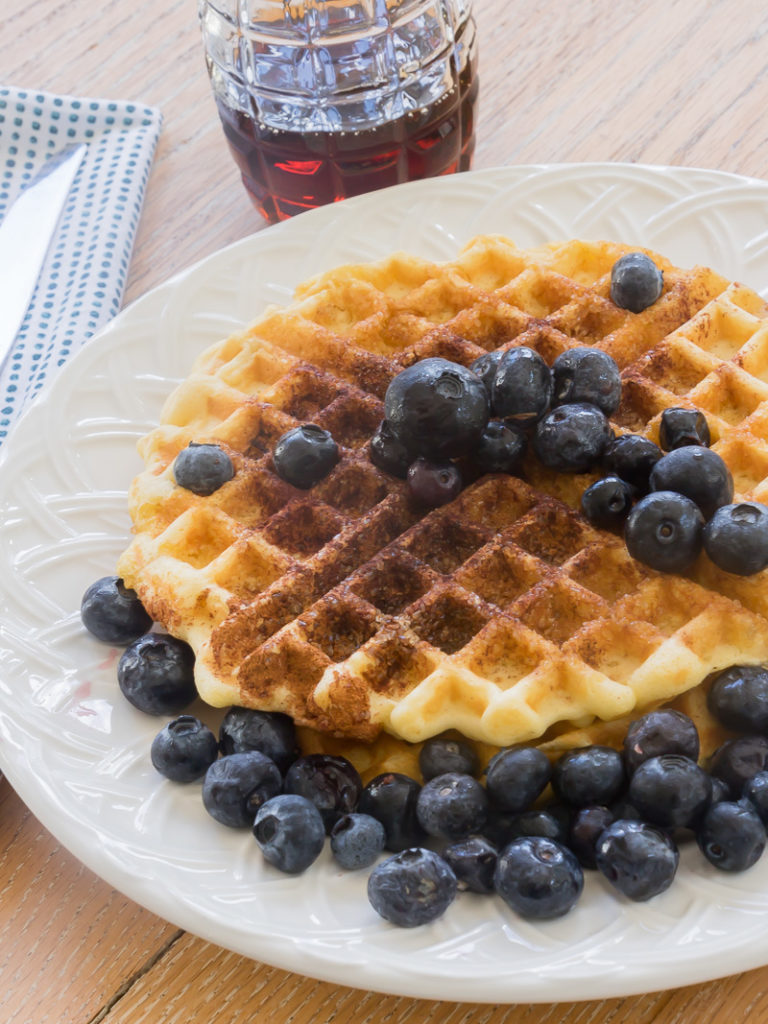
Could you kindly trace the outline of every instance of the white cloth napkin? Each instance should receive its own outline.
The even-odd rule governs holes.
[[[49,157],[68,145],[86,142],[89,148],[80,167],[15,345],[0,377],[0,446],[23,408],[77,349],[119,310],[149,172],[161,126],[160,111],[134,103],[54,95],[0,85],[0,224],[12,203]]]

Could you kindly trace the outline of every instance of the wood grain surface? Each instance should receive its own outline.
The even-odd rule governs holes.
[[[438,1003],[378,996],[317,982],[244,959],[177,930],[110,889],[61,848],[2,781],[0,785],[0,1021],[4,1024],[241,1024],[258,1020],[318,1024],[523,1024],[701,1024],[768,1020],[768,968],[694,987],[637,997],[573,1004],[565,987],[555,1003],[528,1007]],[[480,40],[481,95],[475,168],[527,162],[626,161],[708,167],[762,177],[768,176],[768,9],[759,0],[647,0],[643,5],[604,0],[475,0]],[[0,0],[0,79],[4,83],[71,94],[140,101],[161,107],[165,120],[136,245],[126,300],[136,297],[187,265],[264,226],[244,193],[222,137],[204,69],[194,0]]]

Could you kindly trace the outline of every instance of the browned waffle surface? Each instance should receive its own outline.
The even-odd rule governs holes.
[[[768,318],[759,296],[703,268],[679,270],[657,255],[666,283],[661,299],[640,315],[621,310],[609,300],[610,268],[628,246],[572,242],[525,251],[502,238],[478,238],[453,262],[435,265],[399,254],[379,264],[339,268],[302,286],[289,309],[270,309],[248,329],[209,348],[165,405],[162,424],[140,443],[146,466],[130,491],[135,536],[118,569],[157,620],[196,649],[198,686],[205,700],[289,712],[300,725],[369,741],[382,730],[416,743],[450,728],[487,745],[541,738],[550,729],[614,720],[685,693],[711,673],[737,661],[768,661],[768,589],[765,574],[743,580],[717,572],[704,558],[690,579],[655,574],[631,560],[620,539],[592,528],[575,510],[590,475],[554,474],[529,459],[524,480],[494,475],[474,481],[450,505],[426,513],[409,500],[403,482],[373,467],[366,445],[381,418],[386,385],[403,366],[435,354],[466,364],[487,350],[524,344],[537,348],[548,362],[570,347],[589,344],[608,350],[623,370],[623,399],[612,426],[656,436],[662,410],[671,405],[694,405],[706,413],[715,446],[734,473],[738,495],[765,501],[768,484]],[[328,428],[341,447],[341,461],[325,480],[309,491],[299,491],[276,477],[269,453],[279,435],[306,421]],[[172,460],[188,442],[216,441],[231,454],[235,476],[210,497],[199,497],[173,483]]]

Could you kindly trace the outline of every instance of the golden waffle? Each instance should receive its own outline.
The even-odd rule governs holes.
[[[399,255],[378,264],[339,268],[302,286],[289,309],[270,309],[248,329],[213,346],[198,359],[190,376],[167,401],[160,426],[140,442],[147,469],[134,481],[130,500],[136,535],[117,568],[156,619],[195,648],[197,684],[204,699],[217,706],[235,704],[288,712],[301,726],[368,741],[383,731],[416,743],[450,728],[486,744],[504,745],[621,718],[679,696],[728,664],[768,661],[766,574],[743,580],[717,572],[703,559],[690,578],[661,575],[633,562],[619,538],[591,527],[575,510],[591,476],[556,474],[529,459],[525,481],[497,474],[472,481],[453,503],[425,514],[409,501],[403,482],[373,467],[366,445],[382,416],[386,385],[403,367],[432,355],[468,364],[486,350],[523,344],[536,348],[549,363],[570,346],[595,345],[610,353],[623,371],[623,397],[613,428],[655,435],[662,409],[672,405],[696,405],[708,416],[714,445],[734,473],[738,497],[766,498],[768,481],[768,313],[760,297],[704,268],[683,271],[651,253],[664,272],[664,295],[641,315],[620,310],[609,300],[610,267],[629,247],[606,243],[569,242],[526,251],[499,237],[475,239],[452,263],[434,264]],[[331,431],[341,448],[341,462],[311,491],[298,491],[275,476],[269,451],[286,429],[311,421]],[[208,498],[174,485],[172,460],[190,441],[219,443],[233,458],[236,476]]]

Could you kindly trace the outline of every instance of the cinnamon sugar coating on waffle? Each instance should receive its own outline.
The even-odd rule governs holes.
[[[367,455],[367,443],[382,417],[385,387],[402,368],[431,355],[467,364],[487,350],[528,344],[550,362],[571,346],[594,345],[610,353],[623,372],[623,398],[612,427],[656,438],[662,410],[671,405],[696,405],[709,419],[714,445],[735,476],[737,496],[768,500],[768,312],[758,295],[701,267],[683,271],[651,252],[664,274],[664,293],[648,310],[636,315],[615,307],[609,296],[611,266],[630,246],[572,241],[524,251],[501,237],[476,238],[452,263],[433,264],[399,254],[379,264],[338,268],[299,287],[292,307],[268,309],[252,326],[208,349],[166,403],[161,425],[139,443],[146,467],[132,485],[130,500],[135,536],[117,569],[158,622],[193,645],[199,693],[212,705],[234,704],[287,712],[300,724],[338,736],[370,740],[382,731],[416,743],[451,728],[483,743],[504,745],[621,718],[688,692],[711,673],[734,663],[768,661],[768,576],[741,579],[719,572],[702,558],[689,578],[657,574],[632,561],[621,539],[592,527],[575,511],[592,475],[556,474],[529,459],[524,480],[495,474],[471,481],[454,503],[426,513],[410,501],[403,482],[376,469]],[[342,457],[327,478],[309,491],[297,490],[276,477],[269,452],[284,431],[310,421],[331,431]],[[190,441],[219,443],[234,460],[235,477],[207,498],[174,485],[172,460]]]

